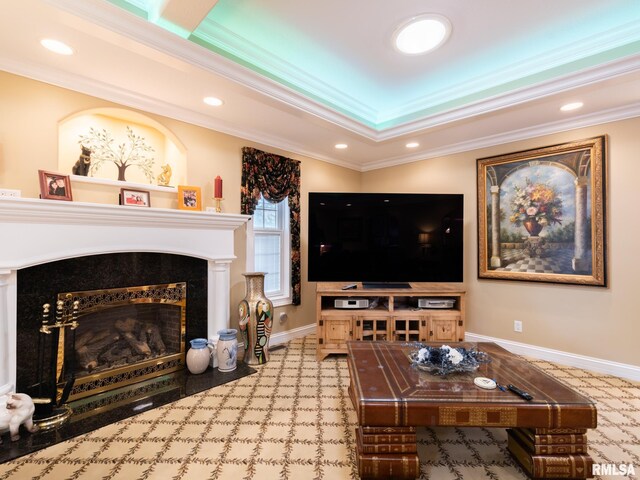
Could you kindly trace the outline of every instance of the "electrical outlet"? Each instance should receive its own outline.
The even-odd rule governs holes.
[[[523,330],[522,323],[521,321],[515,320],[514,323],[514,331],[517,332],[522,333]]]
[[[0,197],[13,197],[18,198],[16,197],[21,197],[21,192],[20,190],[6,189],[0,189]]]

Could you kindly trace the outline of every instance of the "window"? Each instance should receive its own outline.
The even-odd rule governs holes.
[[[290,272],[290,245],[288,197],[277,204],[266,200],[261,196],[252,218],[254,243],[253,247],[254,270],[268,273],[265,277],[265,293],[276,306],[291,303]]]

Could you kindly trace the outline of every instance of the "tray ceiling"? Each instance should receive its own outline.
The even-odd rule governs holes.
[[[542,0],[534,2],[454,0],[375,2],[368,0],[305,2],[287,0],[26,0],[9,5],[2,21],[0,68],[213,128],[295,152],[363,170],[494,144],[569,128],[638,115],[640,98],[640,3],[635,0]],[[422,13],[436,13],[449,18],[453,29],[447,42],[434,52],[417,56],[402,56],[390,45],[394,30],[407,19]],[[78,52],[75,69],[83,65],[75,82],[68,78],[75,68],[33,52],[20,42],[36,42],[46,31],[61,32]],[[557,112],[561,102],[578,99],[585,102],[585,109],[570,117]],[[198,103],[211,90],[226,103],[215,113]],[[403,145],[415,140],[421,147],[409,153]],[[347,151],[335,152],[334,143],[349,143]],[[30,27],[18,34],[21,22]],[[20,39],[10,39],[13,30]]]

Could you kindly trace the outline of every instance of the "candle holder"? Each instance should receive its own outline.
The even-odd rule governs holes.
[[[216,213],[221,213],[222,209],[221,208],[221,201],[224,199],[221,197],[214,197],[215,205],[215,209]]]

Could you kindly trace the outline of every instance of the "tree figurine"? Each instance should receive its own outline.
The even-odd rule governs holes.
[[[91,127],[88,134],[81,135],[78,143],[92,150],[92,160],[90,171],[92,175],[106,162],[111,162],[115,164],[118,169],[118,180],[125,181],[125,173],[126,169],[132,166],[140,168],[148,179],[151,184],[154,178],[152,168],[155,162],[155,158],[149,154],[155,151],[151,146],[147,145],[144,137],[135,134],[129,126],[126,126],[127,136],[127,142],[116,145],[115,140],[110,133],[103,129],[101,131]]]

